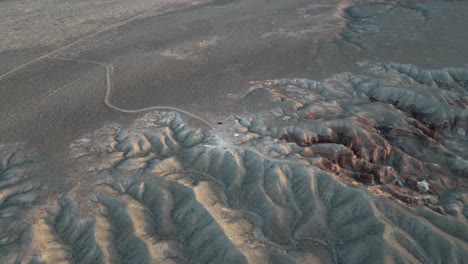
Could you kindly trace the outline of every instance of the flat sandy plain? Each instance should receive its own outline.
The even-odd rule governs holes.
[[[109,1],[5,0],[0,2],[0,263],[466,263],[468,259],[468,45],[468,1],[226,0],[113,0]]]

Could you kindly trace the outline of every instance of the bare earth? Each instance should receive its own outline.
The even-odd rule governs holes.
[[[465,263],[468,258],[468,101],[467,1],[241,0],[161,0],[62,1],[0,0],[0,198],[0,263]]]

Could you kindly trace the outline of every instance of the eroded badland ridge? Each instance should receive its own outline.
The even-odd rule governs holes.
[[[425,1],[370,3],[366,1],[270,1],[207,1],[151,2],[150,11],[139,0],[117,20],[94,20],[110,29],[68,47],[35,52],[45,57],[27,65],[28,56],[4,66],[0,94],[17,85],[19,90],[32,91],[20,99],[12,92],[0,107],[3,127],[0,148],[0,263],[464,263],[468,258],[468,69],[460,40],[452,40],[449,52],[441,47],[449,36],[457,35],[441,24],[465,21],[466,2]],[[166,26],[182,30],[158,38],[134,29],[141,26],[159,32],[156,25],[167,20]],[[0,46],[13,50],[34,46],[36,36],[30,35],[24,43],[2,39]],[[255,47],[255,52],[238,56],[229,53],[230,47]],[[422,44],[432,48],[433,56],[426,56],[426,50],[401,63]],[[217,22],[205,33],[206,22],[194,17],[201,14]],[[47,46],[64,42],[71,32],[58,34]],[[78,24],[77,32],[94,32],[96,26]],[[182,88],[193,84],[203,88],[200,94]],[[129,35],[144,38],[135,50]],[[186,39],[182,37],[191,26],[200,31]],[[124,0],[112,4],[118,10],[129,8]],[[300,59],[301,51],[313,49],[313,56]],[[190,97],[195,106],[185,99],[160,102],[173,97]],[[245,25],[263,25],[244,31],[239,30]],[[262,53],[279,54],[277,58],[261,57]],[[96,14],[91,11],[85,19],[92,21]],[[211,73],[197,78],[198,70]],[[59,79],[62,73],[70,73],[67,80]],[[153,87],[173,87],[162,92]],[[85,0],[81,8],[90,10]],[[460,38],[468,39],[462,32],[457,32]],[[260,11],[266,17],[252,16]],[[233,15],[231,10],[246,12]]]

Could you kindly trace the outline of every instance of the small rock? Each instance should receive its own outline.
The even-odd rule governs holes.
[[[404,183],[400,180],[399,179],[395,179],[394,184],[402,187],[404,186]]]
[[[418,181],[417,184],[417,188],[419,192],[427,192],[429,189],[429,185],[426,180],[421,180],[423,181]]]

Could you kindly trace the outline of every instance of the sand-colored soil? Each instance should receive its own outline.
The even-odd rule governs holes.
[[[0,94],[0,263],[465,263],[468,258],[468,68],[464,59],[464,43],[468,38],[461,29],[468,5],[462,1],[334,1],[308,0],[274,1],[267,0],[229,1],[85,1],[20,1],[0,1],[0,32],[10,32],[0,44]],[[48,10],[50,15],[43,17],[37,14]],[[62,21],[63,31],[53,20]],[[9,29],[13,23],[18,34]]]
[[[368,75],[339,74],[322,82],[302,79],[284,79],[252,83],[251,90],[241,102],[253,113],[235,115],[215,130],[194,128],[175,112],[151,112],[127,127],[112,123],[72,143],[69,150],[70,158],[74,160],[73,176],[74,188],[62,198],[28,211],[34,218],[9,225],[23,231],[29,239],[17,240],[12,233],[5,238],[8,256],[17,256],[24,261],[98,263],[183,263],[188,262],[209,263],[418,263],[461,263],[468,257],[467,200],[466,177],[468,172],[466,132],[468,128],[466,106],[468,69],[422,70],[410,65],[371,63],[362,63]],[[33,200],[35,189],[21,169],[29,163],[41,165],[27,155],[24,146],[12,146],[4,149],[2,158],[9,184],[2,192],[4,206],[14,215],[23,215]]]

